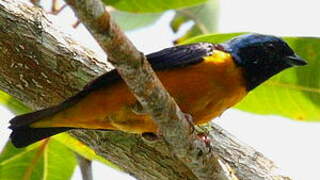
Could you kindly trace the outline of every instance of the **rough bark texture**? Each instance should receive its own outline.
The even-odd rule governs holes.
[[[26,104],[34,109],[46,107],[56,103],[71,95],[99,74],[101,74],[107,70],[105,64],[99,62],[92,51],[84,48],[67,36],[63,35],[60,31],[53,27],[41,9],[29,6],[13,1],[1,1],[0,18],[0,40],[1,79],[0,88],[21,100]]]
[[[53,27],[41,10],[17,1],[5,0],[0,0],[0,88],[35,109],[46,107],[60,102],[73,94],[82,87],[90,80],[102,73],[106,70],[106,65],[100,63],[92,52],[82,47],[77,43]],[[108,132],[88,130],[73,130],[71,133],[94,149],[98,154],[106,158],[139,179],[198,179],[185,163],[172,155],[172,151],[164,141],[147,142],[138,135],[119,132]],[[213,141],[212,152],[221,158],[220,162],[223,164],[228,163],[237,177],[244,180],[277,179],[290,179],[275,173],[276,167],[272,162],[253,149],[241,143],[219,127],[214,124],[211,133]]]

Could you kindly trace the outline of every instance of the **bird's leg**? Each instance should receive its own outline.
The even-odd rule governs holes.
[[[198,138],[203,142],[205,143],[203,144],[205,144],[208,149],[209,147],[209,151],[210,153],[212,149],[211,148],[211,140],[208,135],[208,134],[203,133],[199,133],[198,135],[197,133]]]
[[[211,145],[211,139],[209,137],[209,132],[210,126],[206,125],[200,126],[194,125],[192,116],[190,114],[184,113],[185,117],[185,118],[190,125],[191,129],[191,133],[196,132],[197,135],[199,139],[205,143],[206,147],[210,148],[211,147],[210,143]],[[211,149],[208,150],[211,151]]]
[[[195,131],[196,129],[197,134],[204,134],[209,135],[210,129],[210,125],[208,124],[201,124],[203,125],[199,125],[195,126]]]
[[[199,139],[205,143],[206,147],[210,148],[211,146],[211,140],[209,136],[210,132],[209,134],[210,130],[210,126],[208,125],[204,125],[200,126],[196,126],[195,129],[195,130]],[[209,149],[209,153],[211,150],[212,149]]]

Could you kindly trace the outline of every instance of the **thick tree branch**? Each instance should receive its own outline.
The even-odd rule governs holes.
[[[28,105],[35,109],[43,108],[61,101],[66,97],[70,96],[98,74],[101,74],[107,70],[105,64],[99,62],[93,52],[82,47],[68,36],[64,36],[60,31],[53,27],[41,9],[35,7],[27,6],[17,1],[5,0],[7,1],[0,1],[1,5],[0,37],[1,39],[0,45],[1,59],[1,81],[0,88],[24,101]],[[14,79],[21,79],[15,83]],[[35,99],[38,103],[33,103]]]
[[[0,88],[27,104],[35,109],[41,108],[56,104],[77,91],[90,80],[103,72],[106,66],[98,61],[92,52],[84,48],[64,34],[55,29],[40,9],[31,7],[21,2],[9,0],[0,0],[0,59],[2,63],[0,67]],[[183,158],[178,159],[171,154],[173,146],[169,145],[164,140],[151,143],[145,141],[138,135],[119,132],[108,132],[88,130],[74,130],[72,133],[95,150],[99,154],[121,167],[127,172],[140,179],[198,179],[199,173],[191,170]],[[212,136],[214,144],[212,148],[214,153],[221,158],[219,162],[228,163],[232,166],[233,171],[239,179],[287,179],[273,172],[276,168],[271,161],[252,149],[240,143],[226,132],[214,126]],[[138,61],[135,66],[145,66],[142,54],[133,52],[122,57],[131,61],[136,57]],[[177,115],[177,107],[172,105],[165,115],[172,114]],[[175,137],[175,133],[164,132],[167,141]],[[166,119],[165,124],[171,125],[163,114],[157,114],[153,117]],[[181,121],[186,127],[182,133],[189,133],[189,128],[185,121]],[[142,100],[144,107],[148,106],[148,99],[143,96]],[[209,166],[203,168],[213,168],[211,164],[205,164],[211,161],[203,161],[202,163]],[[169,97],[167,96],[159,101],[165,104]],[[183,119],[183,113],[179,114],[176,119]],[[128,67],[122,63],[116,63],[117,66]],[[182,154],[189,153],[187,149],[182,150]],[[194,154],[188,154],[190,158],[194,158]],[[204,169],[204,174],[212,171]],[[90,18],[100,17],[97,10],[97,15]],[[152,81],[158,82],[151,75]],[[131,77],[134,82],[140,81]],[[112,38],[118,36],[110,36],[107,40]],[[130,71],[124,68],[123,72]],[[146,76],[147,81],[150,76]],[[155,113],[160,111],[150,111]]]

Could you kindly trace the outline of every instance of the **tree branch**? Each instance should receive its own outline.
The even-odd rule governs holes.
[[[108,55],[109,61],[114,65],[133,93],[142,106],[145,112],[148,112],[156,122],[163,137],[174,153],[184,164],[188,166],[199,179],[219,179],[224,180],[237,179],[228,169],[228,165],[219,162],[219,158],[209,151],[209,149],[203,141],[198,138],[195,132],[192,132],[192,128],[185,118],[185,116],[177,105],[174,100],[165,89],[153,71],[146,58],[142,53],[138,51],[117,25],[112,20],[111,16],[106,9],[100,0],[66,0],[78,17],[95,38]]]
[[[92,161],[76,153],[75,153],[81,172],[82,176],[82,180],[93,180],[92,167]]]
[[[0,68],[0,88],[22,101],[26,104],[35,109],[47,107],[58,103],[76,92],[94,77],[104,72],[106,65],[102,64],[92,52],[86,49],[58,30],[50,23],[44,13],[38,8],[31,7],[22,2],[9,0],[0,0],[0,60],[2,64]],[[140,74],[148,87],[148,92],[142,92],[138,90],[138,95],[142,95],[141,104],[145,107],[161,107],[171,101],[170,109],[160,108],[163,114],[158,110],[147,109],[158,120],[165,137],[165,141],[149,142],[144,141],[139,135],[120,132],[108,132],[88,130],[73,130],[71,133],[94,149],[97,153],[121,167],[127,172],[140,179],[199,179],[219,172],[228,173],[229,169],[219,169],[220,165],[216,169],[216,164],[211,165],[211,159],[216,160],[211,152],[202,151],[204,155],[200,157],[189,152],[188,148],[198,147],[198,144],[187,144],[192,143],[195,135],[189,136],[190,128],[184,119],[184,115],[180,113],[173,101],[167,94],[154,96],[151,101],[160,99],[160,105],[154,105],[146,98],[151,94],[162,92],[162,86],[154,89],[153,82],[159,83],[155,77],[139,72],[152,72],[143,59],[144,55],[124,45],[129,40],[123,39],[118,40],[117,47],[110,48],[107,52],[124,48],[130,51],[120,56],[108,56],[120,68],[120,72],[129,74],[129,83],[141,81],[134,78],[135,74]],[[214,129],[212,136],[214,142],[213,151],[221,159],[217,162],[223,165],[229,163],[232,167],[231,175],[233,171],[239,179],[286,179],[285,177],[275,174],[273,170],[276,169],[272,162],[251,148],[245,146],[220,129]],[[103,7],[99,11],[95,10],[92,19],[101,18],[107,18],[105,12]],[[123,60],[128,60],[136,67],[148,68],[137,72],[130,70]],[[184,128],[176,129],[172,122],[167,119],[168,114],[171,120],[177,118]],[[179,157],[172,156],[172,146],[179,150],[175,152]],[[103,38],[111,42],[116,35]],[[167,132],[163,127],[169,126],[174,132]],[[179,140],[178,147],[171,144],[175,139]],[[180,139],[176,135],[180,133],[188,139]],[[96,32],[103,34],[109,32],[104,30]],[[116,61],[116,57],[121,57],[120,61]],[[193,164],[188,164],[190,159]],[[198,163],[200,168],[195,167]],[[178,149],[183,147],[187,149]]]

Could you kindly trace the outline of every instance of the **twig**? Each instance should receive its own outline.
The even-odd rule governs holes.
[[[78,20],[71,26],[74,28],[76,28],[80,25],[81,21],[79,20]]]
[[[52,6],[51,11],[50,13],[49,11],[50,14],[57,15],[61,12],[63,11],[61,10],[64,10],[67,6],[67,4],[62,5],[59,9],[57,6],[58,5]]]
[[[30,2],[34,5],[38,7],[40,7],[40,0],[30,0]]]
[[[81,172],[82,176],[82,180],[93,180],[92,169],[92,161],[87,159],[80,155],[76,153],[75,152],[77,159]]]
[[[52,1],[51,8],[51,12],[54,13],[57,11],[58,11],[59,8],[58,5],[59,7],[58,0],[50,0]]]

